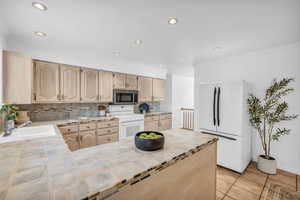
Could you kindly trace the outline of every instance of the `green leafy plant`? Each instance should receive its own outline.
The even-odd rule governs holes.
[[[2,105],[0,109],[0,113],[3,114],[4,112],[5,116],[5,119],[8,120],[15,120],[17,117],[17,110],[19,110],[19,108],[14,104],[8,104],[6,105]]]
[[[271,153],[271,141],[279,141],[279,138],[290,133],[290,129],[284,128],[280,128],[276,126],[279,122],[292,120],[297,118],[299,116],[294,114],[292,115],[287,114],[288,107],[288,103],[283,100],[283,98],[295,90],[288,85],[295,79],[291,78],[283,78],[282,80],[278,81],[275,79],[270,87],[265,91],[265,98],[261,99],[251,94],[248,100],[248,110],[250,117],[250,123],[257,131],[260,137],[261,142],[264,153],[264,157],[267,159],[272,159],[270,155]]]

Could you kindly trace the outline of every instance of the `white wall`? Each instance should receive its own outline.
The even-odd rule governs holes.
[[[1,20],[0,22],[0,105],[3,101],[3,73],[2,75],[3,68],[2,64],[3,64],[2,56],[3,52],[1,52],[5,49],[6,43],[6,39],[5,37],[7,33],[7,29],[6,28],[2,22]]]
[[[195,100],[197,97],[197,84],[201,82],[213,81],[228,81],[245,80],[251,84],[253,89],[253,93],[261,97],[264,93],[265,89],[269,86],[274,78],[290,77],[294,77],[297,81],[291,85],[295,88],[295,92],[288,97],[287,101],[290,106],[290,111],[293,113],[300,114],[300,43],[292,44],[253,52],[238,56],[228,58],[207,63],[196,62],[195,67]],[[300,174],[300,120],[299,118],[293,121],[284,123],[284,125],[292,130],[290,135],[280,138],[280,142],[276,142],[272,143],[271,152],[273,156],[275,156],[278,161],[278,167],[285,170],[299,174]],[[256,160],[258,154],[262,152],[258,139],[254,133],[253,152],[253,159]]]
[[[183,121],[182,117],[183,117],[182,113],[181,108],[193,108],[194,106],[194,78],[192,77],[187,77],[175,75],[173,77],[173,85],[172,83],[173,89],[173,95],[172,93],[173,99],[172,103],[173,123],[173,128],[182,128],[183,126]]]
[[[7,38],[7,45],[6,49],[17,52],[31,55],[35,59],[43,60],[48,61],[85,67],[100,69],[133,74],[153,77],[165,79],[167,73],[167,69],[159,67],[137,63],[129,63],[123,60],[122,53],[118,58],[117,56],[112,60],[107,60],[105,56],[100,53],[87,49],[83,47],[79,49],[77,48],[73,48],[69,46],[65,46],[62,43],[60,46],[56,46],[49,44],[47,45],[41,43],[45,41],[41,41],[40,45],[34,45],[29,42],[25,42],[21,40],[19,40],[12,36]],[[44,38],[36,38],[41,40]],[[126,52],[123,53],[126,54]]]
[[[173,88],[172,83],[173,85],[172,80],[172,76],[171,74],[167,74],[165,82],[165,95],[164,102],[163,100],[160,104],[160,110],[163,111],[171,112],[172,110],[172,95],[173,93],[172,86]]]
[[[182,108],[193,108],[194,98],[194,78],[192,77],[188,77],[168,74],[166,81],[165,93],[166,95],[165,101],[161,103],[161,110],[164,111],[171,111],[173,115],[172,119],[172,127],[175,128],[182,128],[182,111],[179,110]]]

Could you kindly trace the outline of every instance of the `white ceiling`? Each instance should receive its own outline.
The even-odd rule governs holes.
[[[62,51],[77,52],[76,56],[91,54],[99,58],[98,64],[107,64],[124,63],[137,65],[141,64],[166,68],[175,73],[184,74],[190,74],[192,69],[192,63],[195,57],[203,61],[222,56],[226,56],[288,43],[300,41],[300,0],[209,0],[205,1],[195,0],[107,0],[42,0],[48,7],[48,11],[44,12],[32,8],[30,0],[0,0],[0,17],[9,31],[9,41],[23,42],[24,46],[46,51]],[[169,17],[176,17],[180,21],[174,27],[167,23]],[[45,38],[39,38],[34,35],[33,31],[43,31],[49,35]],[[137,39],[143,40],[143,44],[139,47],[132,43]],[[222,47],[222,51],[216,53],[212,49],[218,46]],[[120,52],[120,56],[116,57],[112,52]]]

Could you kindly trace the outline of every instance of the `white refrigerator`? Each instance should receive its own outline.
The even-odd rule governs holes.
[[[249,85],[244,81],[237,81],[239,82],[219,83],[202,83],[198,85],[197,98],[195,104],[195,130],[208,134],[214,135],[219,138],[218,144],[217,157],[218,158],[217,163],[222,166],[233,170],[242,173],[248,165],[251,160],[251,128],[249,124],[247,108],[247,99],[249,95]]]

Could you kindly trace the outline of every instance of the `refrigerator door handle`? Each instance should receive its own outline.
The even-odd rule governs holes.
[[[220,92],[220,87],[218,87],[217,103],[217,125],[220,126],[220,94],[221,90]]]
[[[234,141],[238,140],[237,139],[230,137],[217,134],[208,132],[202,132],[203,134],[207,134],[219,137]]]
[[[216,104],[215,106],[216,102],[216,96],[217,90],[215,86],[214,91],[213,106],[213,123],[215,127],[216,123],[216,119],[215,112],[215,108]]]

